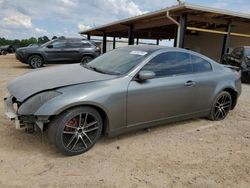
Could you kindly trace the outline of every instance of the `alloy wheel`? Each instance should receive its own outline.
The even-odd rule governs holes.
[[[93,145],[98,136],[98,130],[99,128],[97,119],[92,115],[89,113],[80,113],[80,114],[71,119],[66,123],[62,134],[64,147],[65,147],[69,150],[75,152],[86,150]]]
[[[41,67],[43,63],[41,58],[37,57],[33,57],[30,62],[30,64],[33,68],[37,68]]]
[[[86,56],[82,58],[81,61],[82,64],[86,64],[92,60],[92,58],[87,56]]]
[[[229,112],[232,104],[232,102],[230,94],[226,92],[219,96],[219,97],[216,102],[214,109],[214,119],[217,120],[221,120],[225,118]]]

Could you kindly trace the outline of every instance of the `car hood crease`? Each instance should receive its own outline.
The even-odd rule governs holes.
[[[23,75],[8,83],[7,87],[10,95],[14,96],[17,100],[21,102],[33,95],[42,91],[72,85],[85,83],[89,82],[105,80],[110,79],[118,77],[114,75],[102,74],[85,68],[79,64],[73,64],[71,65],[65,65],[47,68],[43,68],[38,70],[31,71]]]

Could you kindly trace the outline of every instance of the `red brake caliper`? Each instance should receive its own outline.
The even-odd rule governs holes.
[[[65,126],[65,129],[63,130],[68,131],[72,131],[73,128],[70,128],[73,127],[77,127],[78,123],[78,120],[76,118],[72,118],[71,120],[67,122],[67,124],[68,126]],[[67,127],[69,126],[70,126],[71,127]]]

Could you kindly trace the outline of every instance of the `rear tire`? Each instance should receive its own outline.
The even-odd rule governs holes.
[[[242,73],[241,80],[242,83],[248,83],[248,77],[249,77],[247,72],[243,72],[245,73]]]
[[[40,68],[44,65],[44,61],[42,57],[38,55],[31,55],[28,59],[28,64],[29,64],[31,68],[36,69],[36,68]]]
[[[82,60],[81,58],[81,63],[83,64],[87,64],[89,62],[93,60],[94,59],[90,56],[83,56]]]
[[[71,156],[76,155],[83,153],[87,151],[92,147],[93,147],[96,142],[101,135],[102,131],[103,124],[102,119],[100,115],[94,108],[88,107],[77,107],[66,111],[57,117],[50,123],[49,128],[49,136],[50,140],[56,147],[59,151],[65,155]]]
[[[225,119],[229,112],[232,106],[232,98],[230,94],[226,91],[222,91],[216,98],[213,104],[210,114],[209,119],[215,121],[219,121]]]

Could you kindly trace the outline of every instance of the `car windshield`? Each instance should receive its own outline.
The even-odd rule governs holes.
[[[55,39],[50,41],[49,41],[41,45],[41,47],[45,47],[58,40],[59,39]]]
[[[134,50],[130,48],[119,48],[121,49],[116,49],[98,57],[87,64],[83,65],[85,67],[101,73],[119,75],[126,74],[147,57],[150,54],[147,52],[138,50]]]

